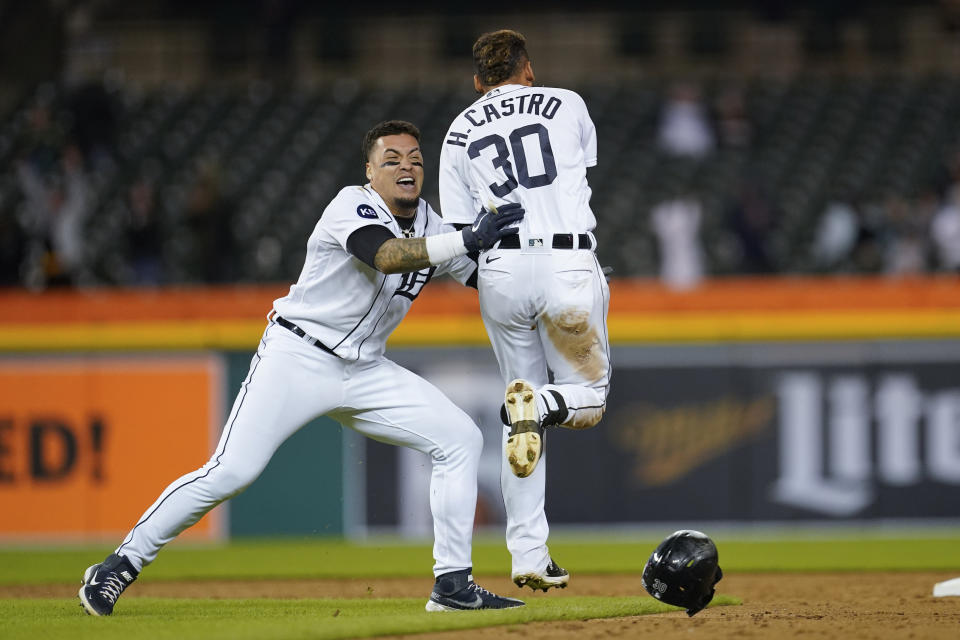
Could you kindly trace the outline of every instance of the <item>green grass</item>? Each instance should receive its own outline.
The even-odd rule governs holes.
[[[381,599],[241,600],[199,600],[144,598],[130,598],[110,618],[95,618],[82,615],[75,601],[49,600],[0,600],[0,619],[4,624],[3,637],[9,639],[65,638],[102,640],[139,638],[176,639],[190,638],[221,639],[304,638],[329,639],[443,631],[552,620],[582,620],[658,613],[677,609],[647,597],[567,597],[560,599],[540,599],[521,609],[462,613],[425,613],[425,598]],[[719,595],[711,606],[739,604],[735,598]]]
[[[355,543],[320,539],[309,541],[276,541],[240,542],[219,546],[170,545],[148,569],[150,580],[293,578],[380,577],[429,576],[432,560],[429,544],[399,544],[390,541]],[[932,570],[960,570],[960,537],[928,537],[908,538],[867,538],[752,540],[715,538],[720,552],[720,564],[726,572],[787,571]],[[27,548],[0,548],[0,584],[76,583],[85,567],[99,561],[110,551],[110,547],[77,547],[53,549]],[[560,539],[551,543],[551,553],[573,573],[639,573],[658,540],[617,541]],[[509,558],[502,542],[484,542],[474,546],[474,567],[477,575],[504,574],[509,571]]]
[[[639,589],[634,597],[573,597],[529,599],[527,607],[511,611],[472,612],[465,614],[427,614],[423,610],[427,592],[414,598],[277,600],[125,598],[114,617],[98,619],[82,615],[75,598],[0,599],[0,635],[4,638],[98,638],[178,638],[212,640],[219,638],[345,638],[431,632],[551,620],[577,620],[654,613],[674,609],[645,596]],[[240,541],[225,545],[172,544],[144,574],[150,581],[183,580],[327,578],[338,577],[421,577],[428,586],[432,562],[429,544],[401,544],[388,539],[357,543],[320,539],[312,540]],[[793,571],[960,570],[960,536],[933,535],[908,537],[858,537],[778,539],[755,539],[715,536],[724,572]],[[55,584],[77,585],[84,568],[107,555],[110,547],[0,547],[0,585]],[[658,540],[559,536],[551,543],[551,553],[574,574],[622,573],[638,575]],[[474,547],[474,572],[480,576],[508,574],[509,557],[501,541],[480,540]],[[714,605],[740,604],[735,596],[724,594],[715,598]]]

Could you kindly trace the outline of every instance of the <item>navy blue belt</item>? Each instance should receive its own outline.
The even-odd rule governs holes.
[[[574,249],[574,244],[573,240],[574,234],[553,234],[551,248],[558,249]],[[499,241],[497,248],[502,249],[521,249],[519,235],[513,234],[505,237]],[[592,249],[592,241],[590,235],[585,233],[577,234],[579,249]],[[529,246],[534,247],[538,246],[542,247],[542,239],[528,238]],[[534,244],[539,241],[541,244]]]
[[[278,315],[273,318],[280,326],[290,331],[299,337],[311,342],[312,345],[327,353],[339,358],[340,356],[316,338],[314,338],[308,334],[297,325]]]

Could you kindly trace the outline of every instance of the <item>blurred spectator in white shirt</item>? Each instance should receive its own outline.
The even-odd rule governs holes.
[[[936,254],[937,266],[942,270],[960,272],[960,149],[955,149],[946,163],[945,170],[946,176],[942,186],[943,196],[942,204],[932,218],[930,229],[931,240]],[[957,15],[960,18],[960,0],[956,3]]]
[[[701,100],[699,90],[695,85],[687,83],[678,83],[671,88],[661,113],[658,138],[660,147],[670,155],[699,158],[710,152],[715,147],[715,136],[705,108]]]
[[[815,234],[812,253],[816,267],[821,270],[834,270],[841,266],[851,255],[856,244],[859,232],[859,223],[856,211],[850,204],[840,199],[835,199],[829,203],[820,218]]]
[[[960,272],[960,190],[955,196],[947,200],[934,216],[931,225],[931,238],[936,251],[937,260],[940,269],[955,272]]]
[[[672,289],[683,290],[695,287],[702,279],[704,274],[703,255],[699,237],[702,209],[700,204],[693,196],[682,196],[659,203],[653,210],[651,221],[653,229],[659,240],[661,264],[660,274],[662,282]]]
[[[37,288],[78,284],[83,272],[85,254],[84,225],[88,215],[88,188],[80,151],[74,146],[68,146],[63,149],[62,172],[41,175],[31,163],[21,161],[18,165],[18,178],[25,200],[21,215],[22,224],[34,241],[26,278],[26,285]]]

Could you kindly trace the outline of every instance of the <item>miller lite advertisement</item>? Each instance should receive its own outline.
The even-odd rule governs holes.
[[[697,345],[661,347],[614,347],[612,355],[613,373],[606,414],[597,427],[578,431],[555,428],[546,431],[547,513],[552,525],[612,526],[671,522],[764,523],[868,521],[929,522],[960,520],[960,346],[951,341]],[[484,434],[484,451],[480,467],[478,525],[503,521],[499,479],[502,458],[499,415],[503,384],[492,358],[479,349],[473,357],[412,350],[398,354],[400,360],[432,381],[476,420]],[[366,445],[376,463],[366,465],[368,496],[367,525],[394,526],[411,535],[429,535],[429,461],[414,452],[394,451],[373,443]]]
[[[895,363],[872,362],[857,366],[814,363],[640,368],[634,367],[616,369],[606,415],[598,428],[585,432],[550,433],[547,508],[553,522],[647,522],[655,520],[699,520],[759,521],[865,519],[946,519],[960,517],[960,366],[950,362],[910,361],[899,357]]]

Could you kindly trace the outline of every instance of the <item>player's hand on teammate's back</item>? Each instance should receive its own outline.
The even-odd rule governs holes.
[[[504,205],[495,211],[481,210],[471,227],[465,227],[462,231],[464,244],[470,252],[490,249],[496,242],[506,236],[518,233],[517,229],[508,227],[523,219],[525,211],[520,203],[510,203]]]

